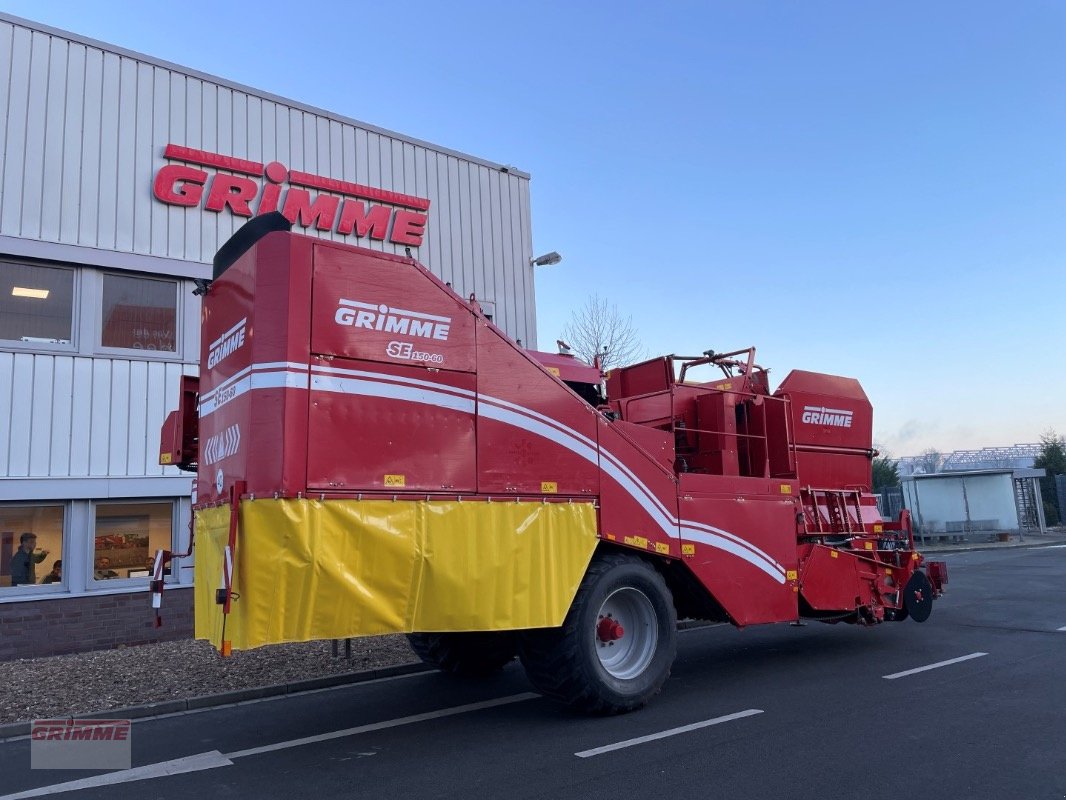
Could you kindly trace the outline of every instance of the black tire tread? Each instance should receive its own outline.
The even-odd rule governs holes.
[[[587,570],[562,627],[527,631],[520,638],[519,656],[529,679],[540,693],[583,711],[595,714],[612,714],[625,713],[643,707],[661,688],[669,676],[676,643],[676,638],[670,638],[667,670],[652,690],[638,697],[622,701],[604,692],[596,676],[590,673],[590,665],[580,652],[579,619],[583,599],[607,573],[620,566],[638,565],[647,572],[646,577],[657,585],[671,612],[673,628],[676,632],[676,612],[664,578],[653,566],[643,559],[620,552],[605,551],[596,555]]]

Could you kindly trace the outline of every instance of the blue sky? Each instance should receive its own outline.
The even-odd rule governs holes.
[[[895,455],[1034,441],[1049,427],[1066,434],[1066,227],[1066,5],[1056,2],[803,2],[569,3],[431,2],[209,3],[6,2],[5,11],[140,51],[530,172],[535,252],[559,250],[565,261],[537,272],[540,345],[546,349],[588,295],[598,293],[632,316],[650,354],[755,346],[778,381],[793,367],[859,377],[875,405],[875,439]]]

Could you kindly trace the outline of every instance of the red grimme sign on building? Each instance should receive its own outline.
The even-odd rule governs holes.
[[[278,210],[295,225],[325,231],[416,247],[422,245],[430,203],[427,199],[288,169],[277,161],[265,164],[168,143],[164,152],[165,159],[183,164],[167,164],[157,171],[153,184],[154,197],[170,205],[193,207],[202,206],[204,210],[219,213],[227,209],[237,216],[252,217]],[[201,166],[227,172],[208,171]],[[320,190],[313,197],[309,189]]]

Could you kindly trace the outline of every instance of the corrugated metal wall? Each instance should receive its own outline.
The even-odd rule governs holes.
[[[166,413],[176,405],[181,374],[194,374],[197,368],[180,363],[0,352],[0,477],[181,476],[175,467],[162,467],[158,463],[159,428]]]
[[[495,304],[495,321],[510,334],[530,344],[536,342],[528,179],[524,176],[247,91],[87,41],[77,41],[0,18],[0,62],[11,70],[0,82],[0,235],[206,263],[243,220],[232,215],[165,205],[152,197],[152,180],[167,142],[258,161],[277,160],[294,169],[428,198],[431,202],[427,236],[416,257],[465,295],[471,292]],[[398,252],[399,246],[374,241],[370,246]]]

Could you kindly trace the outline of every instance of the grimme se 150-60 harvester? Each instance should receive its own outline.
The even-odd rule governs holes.
[[[916,553],[908,516],[884,523],[870,494],[872,407],[856,379],[794,370],[774,392],[753,351],[658,358],[610,372],[603,397],[600,371],[570,357],[525,350],[495,326],[474,300],[461,297],[414,260],[294,234],[276,213],[252,221],[218,252],[212,281],[204,287],[200,378],[186,378],[180,406],[164,425],[160,461],[199,471],[195,511],[195,633],[224,652],[274,643],[404,632],[421,658],[447,672],[489,674],[517,657],[540,692],[591,712],[621,712],[640,707],[663,686],[675,657],[677,617],[750,625],[806,619],[867,625],[927,617],[946,580],[945,567]],[[695,367],[719,368],[722,377],[705,383],[687,380]]]

